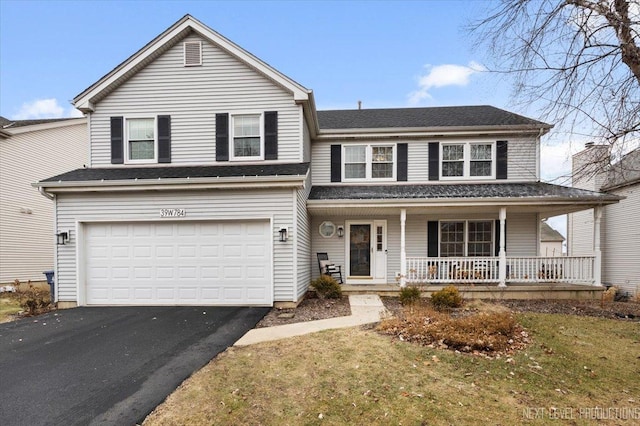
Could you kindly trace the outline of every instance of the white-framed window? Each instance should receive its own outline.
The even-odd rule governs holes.
[[[494,244],[494,220],[452,220],[450,221],[440,221],[440,257],[487,256],[492,256]]]
[[[450,179],[488,179],[495,178],[496,154],[495,142],[454,142],[441,144],[441,159],[440,176],[443,180]]]
[[[146,118],[126,118],[126,159],[128,163],[152,163],[157,162],[157,148],[156,125],[156,118],[144,117]]]
[[[395,180],[396,176],[396,150],[394,144],[350,144],[343,145],[342,162],[344,181]]]
[[[264,153],[263,116],[259,113],[255,114],[241,114],[231,115],[230,137],[231,145],[231,160],[263,160]]]

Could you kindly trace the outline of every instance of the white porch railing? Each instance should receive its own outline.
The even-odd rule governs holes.
[[[507,282],[535,283],[546,282],[557,282],[590,284],[594,284],[594,264],[595,256],[574,256],[570,257],[507,257]]]
[[[420,283],[484,283],[497,282],[499,279],[498,262],[498,257],[407,257],[407,273],[406,282],[411,284]]]
[[[443,283],[499,283],[499,257],[407,257],[407,267],[406,280],[407,284],[430,283],[434,284]],[[594,284],[594,256],[582,257],[507,257],[506,266],[506,283],[543,283],[556,282],[586,284]]]

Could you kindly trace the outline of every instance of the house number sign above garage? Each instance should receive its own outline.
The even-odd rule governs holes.
[[[186,215],[186,211],[185,209],[177,208],[171,208],[167,209],[160,209],[160,217],[185,217]]]

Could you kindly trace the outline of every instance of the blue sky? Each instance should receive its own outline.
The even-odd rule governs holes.
[[[484,53],[476,51],[464,26],[487,11],[491,2],[470,0],[392,1],[304,1],[260,2],[242,1],[227,2],[199,1],[28,1],[0,0],[0,116],[16,119],[71,116],[77,113],[70,104],[70,100],[174,23],[188,13],[304,86],[314,90],[318,109],[356,108],[358,99],[368,108],[489,104],[535,118],[536,112],[515,107],[509,101],[510,86],[504,78],[484,71]],[[549,180],[567,173],[569,150],[566,137],[548,137],[543,147],[543,178]],[[551,224],[564,231],[563,223]]]

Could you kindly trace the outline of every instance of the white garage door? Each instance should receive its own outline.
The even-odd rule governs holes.
[[[86,303],[90,305],[272,305],[273,297],[271,274],[271,241],[269,221],[246,221],[242,222],[180,222],[96,223],[85,225]]]

